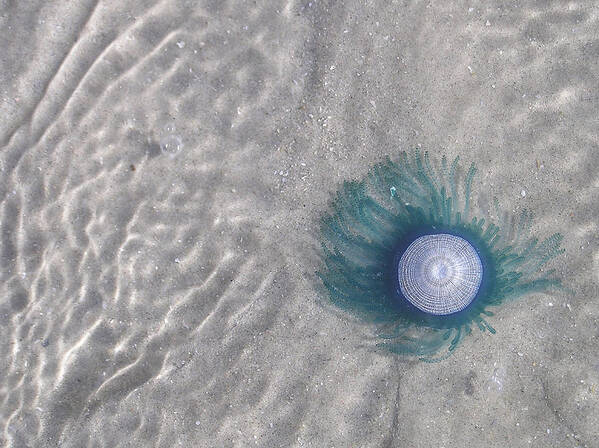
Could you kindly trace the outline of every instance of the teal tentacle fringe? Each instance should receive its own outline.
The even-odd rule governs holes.
[[[332,202],[331,209],[321,218],[322,266],[317,273],[333,304],[375,325],[379,339],[378,346],[397,354],[416,356],[425,361],[438,361],[451,355],[473,328],[496,333],[486,318],[494,315],[489,309],[528,293],[562,287],[554,270],[542,271],[545,264],[561,253],[562,234],[556,233],[541,241],[530,235],[533,214],[525,210],[521,213],[513,235],[508,238],[505,222],[498,225],[482,217],[471,216],[471,190],[476,171],[475,165],[471,164],[460,186],[458,180],[459,156],[449,166],[446,157],[442,158],[438,170],[434,169],[428,154],[415,151],[410,155],[402,152],[397,163],[388,159],[374,166],[362,182],[345,182]],[[397,288],[397,257],[417,237],[432,233],[449,233],[465,238],[475,247],[483,263],[483,281],[475,299],[465,310],[447,316],[432,316],[409,306]],[[499,203],[494,199],[495,211],[500,215]]]

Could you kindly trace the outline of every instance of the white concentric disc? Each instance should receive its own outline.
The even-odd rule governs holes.
[[[417,308],[427,313],[437,315],[445,315],[454,313],[464,309],[474,300],[481,284],[483,272],[481,260],[473,246],[463,238],[448,234],[436,234],[422,236],[413,241],[402,255],[398,267],[398,276],[400,289],[404,297]]]

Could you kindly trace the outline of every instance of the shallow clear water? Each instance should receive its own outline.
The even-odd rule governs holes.
[[[0,334],[0,445],[9,447],[336,446],[494,446],[593,447],[599,435],[599,360],[597,356],[599,159],[597,131],[599,52],[599,12],[594,2],[531,1],[486,3],[399,1],[130,1],[122,2],[0,2]],[[535,211],[535,231],[565,233],[566,258],[555,265],[574,294],[533,295],[511,305],[492,321],[498,334],[473,336],[455,357],[434,365],[405,361],[375,349],[371,329],[348,316],[325,309],[314,273],[318,265],[318,220],[342,180],[361,178],[372,164],[412,147],[476,162],[480,172],[473,206],[488,211],[495,195],[505,209]]]

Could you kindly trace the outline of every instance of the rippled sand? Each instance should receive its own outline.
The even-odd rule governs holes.
[[[133,1],[0,1],[0,447],[469,447],[599,447],[598,273],[599,269],[599,10],[595,1],[478,2],[273,0]],[[508,210],[533,209],[538,233],[564,232],[567,254],[554,264],[574,294],[532,295],[502,309],[493,319],[497,335],[475,334],[449,359],[435,365],[403,360],[372,349],[372,330],[345,315],[323,308],[314,273],[318,264],[318,219],[341,180],[360,178],[372,163],[415,147],[477,163],[480,174],[474,191],[482,210],[491,194]]]

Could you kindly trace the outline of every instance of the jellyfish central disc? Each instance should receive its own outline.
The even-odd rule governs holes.
[[[432,274],[434,278],[438,280],[442,280],[446,278],[447,277],[448,267],[445,263],[441,263],[434,265],[432,268]]]
[[[435,315],[446,315],[460,311],[468,306],[474,300],[481,284],[483,272],[481,260],[473,246],[463,238],[448,234],[435,234],[420,237],[411,243],[402,255],[398,265],[398,282],[402,294],[410,303],[423,312]]]
[[[452,265],[451,260],[444,257],[439,257],[430,261],[432,262],[428,266],[424,266],[425,274],[431,283],[439,284],[444,284],[451,280],[453,273]]]

